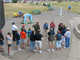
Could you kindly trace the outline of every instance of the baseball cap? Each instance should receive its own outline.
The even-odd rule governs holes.
[[[22,26],[25,27],[24,23]]]
[[[12,24],[15,24],[15,22],[12,22]]]
[[[69,27],[65,28],[69,30],[70,28]]]
[[[50,28],[51,31],[54,31],[52,30],[54,29]]]
[[[38,20],[37,22],[39,22]]]

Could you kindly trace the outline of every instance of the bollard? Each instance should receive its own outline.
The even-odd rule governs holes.
[[[60,7],[60,16],[62,16],[62,7]]]

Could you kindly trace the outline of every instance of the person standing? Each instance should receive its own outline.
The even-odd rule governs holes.
[[[16,38],[16,43],[18,51],[22,50],[20,48],[20,37],[21,37],[19,33],[18,34],[18,30],[17,29],[15,34]]]
[[[32,30],[32,32],[30,36],[30,49],[31,51],[35,51],[35,41],[34,37],[35,33],[34,35],[34,30]]]
[[[71,11],[71,6],[69,5],[68,7],[68,11]]]
[[[4,52],[4,51],[2,47],[4,44],[4,37],[2,33],[3,31],[2,29],[0,32],[0,52]]]
[[[66,26],[64,25],[61,33],[62,35],[62,43],[65,44],[65,36],[64,35],[66,31]]]
[[[13,22],[12,25],[12,29],[13,37],[13,41],[17,40],[16,39],[16,38],[15,34],[17,29],[18,29],[16,25],[15,26],[15,22]]]
[[[56,37],[56,47],[57,51],[59,48],[61,51],[61,39],[62,37],[60,31],[57,31],[57,33],[55,37]]]
[[[34,26],[33,24],[34,30],[35,28],[35,33],[38,33],[38,31],[40,28],[39,22],[38,20]]]
[[[55,25],[53,21],[52,21],[50,25],[50,28],[53,28],[53,32],[55,28]]]
[[[44,33],[46,37],[47,36],[48,24],[49,23],[45,22],[43,27],[44,31],[43,35]]]
[[[60,32],[61,34],[63,27],[63,23],[61,21],[59,25],[58,24],[58,29]]]
[[[8,32],[7,37],[6,36],[7,40],[6,38],[7,42],[10,42],[10,44],[8,44],[8,55],[11,56],[12,55],[11,52],[12,40],[12,36],[10,32]]]
[[[28,31],[28,35],[27,46],[31,45],[29,43],[30,38],[30,35],[32,32],[30,27]]]
[[[48,32],[49,37],[48,37],[49,49],[46,50],[50,52],[51,50],[51,44],[52,46],[52,53],[54,50],[54,44],[55,36],[54,38],[55,32],[53,30],[53,28],[50,28],[50,32]]]
[[[25,50],[26,38],[26,32],[25,34],[24,30],[23,28],[21,32],[20,32],[22,44],[22,48],[24,48]]]
[[[65,34],[64,33],[65,39],[65,47],[63,48],[69,48],[70,46],[70,38],[71,32],[69,30],[71,29],[68,27],[65,29],[67,30]]]
[[[25,25],[23,23],[21,30],[21,32],[23,28],[24,30],[24,31],[27,35],[27,32],[25,28]]]
[[[42,53],[41,48],[42,48],[42,44],[41,37],[42,39],[42,34],[40,34],[40,30],[38,30],[38,34],[37,32],[34,37],[35,39],[35,53],[37,53],[37,49],[39,46],[39,53]]]

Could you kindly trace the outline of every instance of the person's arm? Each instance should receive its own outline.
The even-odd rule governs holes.
[[[17,26],[14,25],[14,28],[17,29],[18,29]]]
[[[43,26],[43,29],[45,29],[45,23]]]

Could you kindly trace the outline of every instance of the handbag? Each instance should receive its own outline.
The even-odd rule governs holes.
[[[48,28],[46,25],[45,29],[47,30]]]
[[[11,41],[7,41],[7,44],[10,45],[11,43]]]

